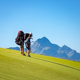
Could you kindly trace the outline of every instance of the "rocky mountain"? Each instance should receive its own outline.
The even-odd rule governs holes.
[[[57,53],[57,49],[58,51],[60,47],[58,45],[54,44],[52,44],[46,37],[42,37],[44,38],[39,39],[33,43],[33,45],[31,47],[31,51],[34,53],[46,55],[51,56],[55,56]]]
[[[31,51],[34,53],[39,54],[50,56],[61,58],[67,59],[71,60],[80,61],[80,53],[78,53],[74,50],[65,45],[64,45],[61,47],[55,44],[52,44],[46,37],[42,37],[44,38],[37,39],[33,44],[31,47]]]

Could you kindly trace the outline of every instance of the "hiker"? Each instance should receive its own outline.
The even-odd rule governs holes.
[[[25,56],[24,51],[24,32],[20,30],[19,30],[17,34],[17,36],[16,41],[15,41],[17,45],[20,45],[20,48],[21,54]]]
[[[34,39],[32,37],[32,33],[27,33],[23,35],[26,37],[25,40],[26,52],[27,53],[29,54],[26,56],[31,57],[30,54],[31,48],[30,47],[31,43],[30,39]],[[28,48],[28,52],[27,50]]]

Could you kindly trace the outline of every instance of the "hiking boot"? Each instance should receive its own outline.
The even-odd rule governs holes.
[[[26,56],[24,53],[23,56]]]
[[[21,53],[21,55],[26,56],[24,53]]]
[[[28,55],[26,56],[30,57],[32,56]]]

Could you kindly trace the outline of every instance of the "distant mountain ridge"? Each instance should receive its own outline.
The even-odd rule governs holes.
[[[78,53],[74,50],[65,45],[64,45],[61,47],[56,44],[52,44],[46,37],[44,37],[37,39],[31,46],[31,52],[37,54],[45,55],[54,57],[67,59],[76,61],[80,61],[80,53]],[[18,47],[9,47],[11,48],[9,49],[20,50],[20,48]],[[25,49],[24,48],[24,50],[25,50]]]
[[[18,47],[9,47],[9,49],[16,50],[20,51],[20,48]],[[25,52],[25,47],[24,50]]]
[[[80,53],[78,53],[74,50],[65,45],[64,45],[61,47],[55,44],[52,44],[46,37],[42,37],[42,38],[36,40],[31,47],[31,51],[34,53],[39,54],[50,56],[61,58],[73,60],[78,61],[80,61]]]
[[[20,48],[18,47],[9,47],[9,49],[17,50],[20,51]]]

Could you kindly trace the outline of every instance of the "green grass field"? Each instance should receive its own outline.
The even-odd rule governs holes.
[[[71,61],[57,58],[45,56],[36,54],[32,54],[31,52],[31,57],[23,56],[20,54],[20,51],[12,50],[8,49],[0,48],[0,80],[80,80],[80,63],[78,62]]]

